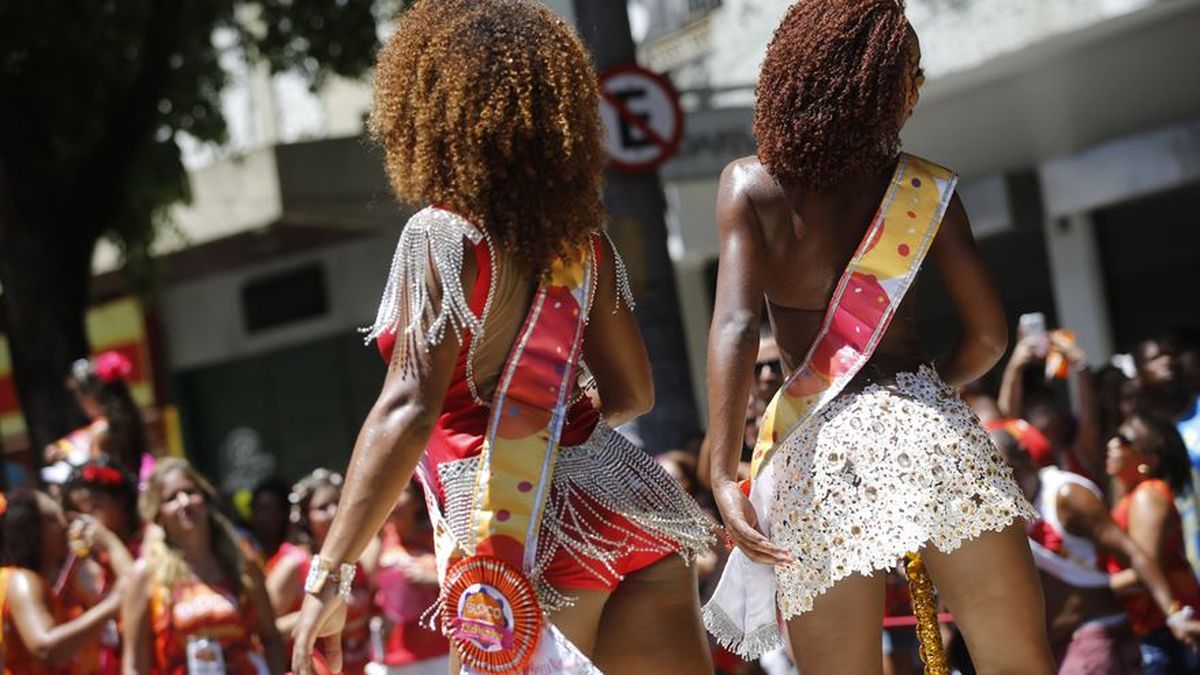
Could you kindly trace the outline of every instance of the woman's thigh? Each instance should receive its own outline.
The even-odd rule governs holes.
[[[697,582],[694,568],[687,566],[679,556],[673,555],[627,576],[609,598],[601,619],[596,644],[594,662],[600,670],[609,675],[652,673],[670,674],[713,673],[708,643],[701,620]]]
[[[884,605],[885,575],[880,572],[870,577],[852,575],[838,582],[815,599],[813,608],[809,611],[791,618],[787,622],[788,635],[798,670],[806,675],[824,675],[832,673],[861,674],[882,673],[882,621]]]
[[[928,571],[944,603],[954,615],[976,668],[980,673],[1049,674],[1055,671],[1046,633],[1042,590],[1022,525],[1018,522],[1000,532],[986,532],[948,554],[928,546],[923,553]]]

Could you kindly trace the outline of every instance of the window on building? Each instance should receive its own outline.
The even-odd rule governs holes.
[[[320,264],[309,264],[250,281],[242,289],[242,310],[245,328],[248,333],[256,333],[276,328],[298,321],[320,317],[327,313],[329,307],[324,270]]]

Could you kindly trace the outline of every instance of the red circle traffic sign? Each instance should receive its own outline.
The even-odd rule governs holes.
[[[605,70],[599,77],[601,100],[601,118],[606,128],[605,149],[611,165],[618,170],[634,173],[648,171],[658,168],[676,153],[682,141],[684,128],[684,117],[677,92],[666,77],[635,65],[624,65]]]

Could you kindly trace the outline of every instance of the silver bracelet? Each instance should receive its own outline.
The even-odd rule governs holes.
[[[334,573],[332,563],[318,555],[314,555],[311,560],[308,573],[305,580],[304,587],[305,593],[319,595],[330,581],[337,583],[337,595],[344,601],[349,601],[353,583],[356,573],[356,566],[351,563],[342,563]]]

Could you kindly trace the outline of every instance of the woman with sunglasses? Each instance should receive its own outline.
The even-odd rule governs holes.
[[[1164,572],[1176,601],[1165,614],[1155,603],[1151,595],[1138,584],[1136,575],[1129,571],[1127,561],[1111,558],[1107,562],[1108,571],[1114,574],[1113,586],[1121,597],[1141,644],[1143,670],[1146,674],[1200,672],[1200,659],[1195,644],[1186,645],[1178,640],[1171,631],[1172,625],[1189,622],[1200,608],[1200,587],[1185,557],[1180,515],[1175,506],[1174,496],[1191,489],[1188,456],[1177,431],[1171,421],[1139,411],[1128,417],[1108,444],[1106,471],[1123,489],[1124,495],[1113,508],[1113,519]]]

